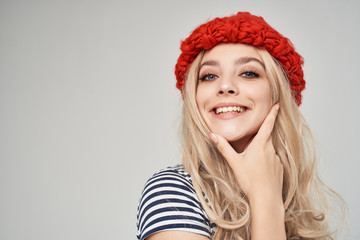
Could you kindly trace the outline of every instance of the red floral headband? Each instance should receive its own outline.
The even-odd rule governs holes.
[[[300,105],[302,101],[302,97],[301,93],[305,86],[302,67],[303,63],[303,59],[296,51],[290,40],[284,37],[269,25],[265,21],[262,17],[254,16],[247,12],[240,12],[235,15],[221,18],[216,18],[200,26],[193,31],[190,36],[181,42],[181,53],[177,61],[175,68],[175,73],[177,81],[176,87],[182,91],[185,83],[185,78],[188,70],[198,54],[203,50],[208,50],[220,43],[241,43],[254,45],[256,47],[265,49],[270,54],[281,64],[289,80],[290,86],[296,103]]]

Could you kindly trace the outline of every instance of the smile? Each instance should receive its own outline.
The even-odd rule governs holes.
[[[214,110],[217,115],[226,113],[230,113],[234,112],[241,113],[245,111],[246,111],[246,107],[234,106],[230,106],[228,107],[219,107],[214,109]]]

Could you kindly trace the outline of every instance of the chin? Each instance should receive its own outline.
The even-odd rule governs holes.
[[[232,129],[216,129],[214,132],[224,137],[228,142],[232,142],[241,140],[242,138],[246,138],[246,134],[240,130],[238,129],[234,129],[230,128]]]
[[[231,133],[227,134],[223,134],[219,133],[221,135],[230,143],[231,142],[235,142],[241,140],[243,138],[245,137],[240,135],[240,137],[237,133],[237,135]]]
[[[236,146],[242,147],[245,145],[247,145],[251,138],[255,135],[257,131],[254,129],[252,129],[248,131],[244,131],[244,128],[239,129],[237,128],[223,128],[221,129],[214,129],[214,133],[216,133],[222,136],[235,148],[237,148]]]

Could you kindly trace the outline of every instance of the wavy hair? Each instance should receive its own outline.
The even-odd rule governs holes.
[[[272,134],[274,147],[282,162],[284,169],[284,174],[282,195],[285,211],[285,224],[287,239],[332,239],[337,231],[328,231],[329,217],[328,196],[335,197],[342,207],[340,212],[344,214],[346,206],[341,197],[322,182],[318,176],[316,168],[316,148],[310,128],[301,114],[290,89],[288,80],[281,66],[266,50],[257,49],[265,65],[267,75],[271,89],[272,104],[280,103],[280,108]],[[193,184],[198,197],[210,220],[218,226],[213,239],[217,240],[250,239],[251,235],[250,229],[251,217],[249,201],[239,187],[230,166],[208,137],[210,130],[200,115],[196,102],[196,91],[200,64],[206,51],[202,51],[193,62],[187,74],[185,87],[182,93],[184,101],[183,105],[182,134],[183,165],[192,177]]]

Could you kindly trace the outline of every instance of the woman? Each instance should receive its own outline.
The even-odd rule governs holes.
[[[311,133],[298,108],[302,100],[301,92],[305,87],[302,68],[303,59],[295,50],[291,42],[276,31],[261,18],[246,12],[240,12],[233,16],[214,19],[198,27],[181,45],[181,54],[176,65],[177,87],[182,91],[183,101],[182,135],[183,139],[183,164],[157,172],[147,183],[142,194],[138,211],[138,239],[292,239],[331,239],[333,235],[328,229],[327,193],[336,195],[320,181],[316,172],[316,162],[315,149]]]

